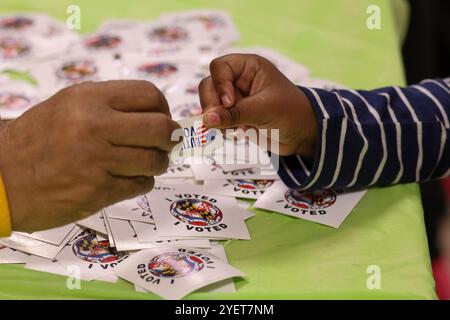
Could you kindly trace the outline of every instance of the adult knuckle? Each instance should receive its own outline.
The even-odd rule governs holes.
[[[148,190],[149,191],[153,189],[155,185],[155,180],[152,176],[151,178],[148,178],[147,181],[147,186],[146,186]]]
[[[153,122],[153,130],[152,130],[159,141],[164,142],[171,137],[173,125],[172,124],[173,120],[171,120],[169,116],[163,113],[155,113],[154,112],[152,124]]]
[[[79,97],[77,98],[83,97],[90,93],[90,89],[91,83],[89,82],[84,82],[82,83],[76,84],[71,86],[67,88],[67,94],[73,97]]]
[[[146,98],[149,102],[151,105],[155,106],[159,109],[166,111],[168,110],[168,107],[166,99],[164,95],[158,87],[151,82],[144,80],[137,80],[138,82],[137,86],[138,88]]]
[[[151,191],[153,188],[155,184],[155,179],[152,177],[145,177],[147,178],[143,178],[140,182],[139,194],[145,193]]]
[[[159,94],[160,96],[160,90],[151,82],[144,80],[136,80],[135,87],[139,92],[147,98],[150,102],[154,103],[158,103],[160,99]]]
[[[140,195],[144,194],[152,190],[154,186],[155,182],[153,177],[138,177],[133,179],[135,180],[123,191],[125,192],[121,194],[122,198],[133,198]]]
[[[170,140],[171,137],[174,129],[174,124],[173,126],[174,121],[172,120],[167,116],[166,115],[163,119],[163,135],[164,139],[169,140]]]
[[[159,110],[163,111],[166,114],[170,114],[168,103],[163,93],[158,89],[157,90],[154,94],[155,96],[155,104],[157,105],[158,109]]]
[[[84,131],[84,128],[87,116],[82,109],[76,107],[68,110],[64,110],[64,118],[60,120],[61,127],[65,128],[65,133],[69,133],[73,132],[74,133],[82,131]]]
[[[66,96],[70,93],[71,87],[66,87],[61,89],[51,98],[62,98]]]
[[[155,175],[160,175],[165,173],[166,172],[169,165],[169,159],[168,154],[164,153],[165,154],[160,153],[157,157],[158,157],[157,166],[155,171]]]
[[[50,99],[54,101],[56,106],[58,106],[58,109],[61,109],[65,107],[68,101],[73,100],[71,99],[76,99],[77,94],[73,92],[75,91],[73,90],[78,90],[71,87],[65,87],[57,92],[54,96],[50,97],[52,98]]]
[[[62,93],[66,96],[75,96],[80,95],[80,94],[84,89],[80,84],[76,84],[69,87],[64,88],[62,91]]]
[[[91,125],[94,127],[92,128],[97,130],[96,131],[105,133],[105,137],[108,132],[117,131],[122,131],[123,129],[122,128],[117,126],[116,118],[117,114],[115,114],[113,109],[109,108],[102,108],[101,113],[96,113],[96,115],[89,113],[89,116],[92,121]]]
[[[158,90],[158,89],[152,82],[145,80],[134,80],[134,86],[140,90],[144,92],[150,92],[150,93]]]
[[[101,121],[101,117],[96,119],[94,112],[92,112],[93,104],[98,104],[98,102],[85,96],[86,90],[79,85],[76,86],[64,89],[59,93],[61,96],[61,101],[57,101],[59,111],[58,120],[60,127],[64,128],[64,132],[77,133],[95,130],[98,128]]]

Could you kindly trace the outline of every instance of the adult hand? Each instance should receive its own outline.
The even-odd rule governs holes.
[[[231,54],[213,60],[210,65],[210,76],[202,80],[199,87],[200,99],[204,114],[204,122],[207,127],[223,129],[237,127],[261,129],[279,129],[279,154],[284,155],[298,154],[306,156],[313,156],[315,151],[317,138],[317,122],[314,112],[306,95],[283,75],[271,62],[257,55],[241,54]]]
[[[145,81],[109,81],[107,82],[88,82],[63,89],[54,96],[31,109],[19,118],[4,125],[0,132],[0,168],[9,201],[13,230],[29,232],[63,225],[86,217],[113,203],[142,194],[151,190],[154,184],[154,176],[164,173],[168,165],[168,153],[177,142],[172,142],[170,138],[173,130],[180,126],[171,119],[167,103],[164,97],[154,85]]]

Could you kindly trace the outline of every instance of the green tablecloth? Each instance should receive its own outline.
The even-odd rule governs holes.
[[[421,204],[417,185],[412,184],[369,191],[339,230],[277,214],[260,211],[248,223],[252,241],[232,241],[226,247],[230,263],[246,273],[249,278],[236,281],[237,293],[231,294],[194,293],[186,297],[211,299],[226,298],[240,299],[255,298],[402,298],[427,299],[436,298],[431,270]],[[93,31],[103,20],[119,18],[153,19],[163,12],[200,8],[217,8],[227,10],[233,17],[242,35],[241,46],[255,45],[272,47],[311,68],[313,76],[329,78],[354,88],[371,88],[387,85],[404,83],[399,50],[399,38],[390,2],[382,0],[200,0],[131,0],[125,1],[93,0],[1,0],[0,12],[28,11],[45,12],[64,20],[68,4],[78,4],[82,11],[82,32]],[[26,270],[21,266],[3,264],[0,268],[0,298],[34,298],[39,299],[72,298],[151,299],[157,296],[134,292],[133,285],[120,280],[117,284],[98,282],[83,282],[80,290],[67,290],[65,277]],[[366,28],[366,9],[371,3],[381,6],[382,30],[371,31]],[[365,272],[371,264],[381,268],[381,290],[369,290],[365,284],[369,275]]]

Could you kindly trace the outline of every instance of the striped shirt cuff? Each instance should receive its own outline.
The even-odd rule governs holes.
[[[309,99],[316,117],[318,126],[318,138],[316,151],[314,159],[308,159],[299,155],[285,156],[280,157],[279,175],[282,180],[289,188],[302,189],[311,189],[328,188],[336,183],[337,177],[337,170],[342,164],[342,152],[344,139],[340,139],[341,136],[345,136],[347,125],[344,108],[326,108],[326,106],[335,106],[341,104],[340,97],[335,94],[325,90],[299,87]]]
[[[299,189],[321,189],[366,188],[372,186],[382,186],[400,183],[415,182],[450,176],[450,109],[450,93],[448,80],[428,79],[419,84],[404,88],[388,87],[371,91],[357,90],[336,90],[328,91],[317,89],[299,87],[307,96],[316,115],[318,127],[318,139],[316,153],[313,159],[307,159],[297,155],[280,157],[279,175],[288,187]]]

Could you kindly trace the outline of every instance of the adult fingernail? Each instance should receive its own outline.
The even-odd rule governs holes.
[[[231,104],[231,100],[227,94],[223,95],[221,98],[222,104],[226,107],[230,106]]]
[[[219,125],[221,120],[219,114],[215,112],[210,112],[206,114],[205,117],[206,126],[213,127]]]

